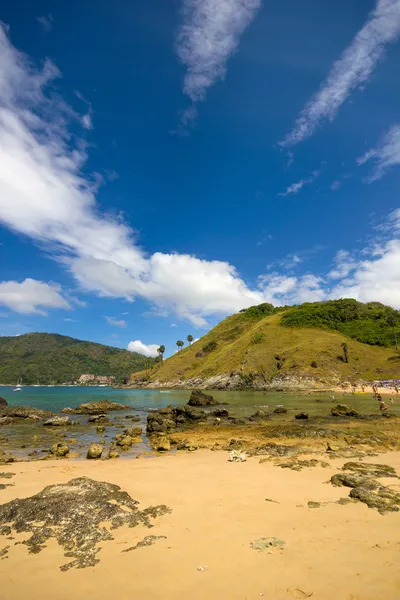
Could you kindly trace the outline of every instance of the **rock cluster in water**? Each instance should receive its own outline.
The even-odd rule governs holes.
[[[72,414],[102,415],[107,412],[112,411],[116,411],[127,410],[132,407],[118,403],[106,400],[102,401],[85,403],[79,405],[75,408],[66,407],[62,411],[63,413]]]

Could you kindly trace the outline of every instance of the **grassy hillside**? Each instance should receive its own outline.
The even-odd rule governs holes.
[[[39,380],[41,384],[54,383],[60,383],[78,379],[81,374],[90,373],[97,375],[115,376],[119,382],[132,373],[145,368],[149,359],[139,354],[95,343],[80,340],[56,334],[38,333],[31,333],[17,337],[0,337],[0,383],[16,383],[21,376],[24,384],[35,383]]]
[[[344,321],[347,332],[353,337],[340,332],[341,320],[321,323],[316,317],[317,313],[321,316],[316,309],[322,305],[334,312],[335,307],[326,302],[292,308],[275,309],[270,305],[254,307],[225,319],[199,341],[181,351],[153,370],[150,379],[164,381],[197,377],[207,378],[222,373],[238,372],[244,383],[251,384],[252,378],[257,377],[267,382],[280,375],[310,376],[323,381],[337,377],[343,380],[400,378],[400,355],[394,347],[394,330],[390,318],[388,323],[377,317],[376,311],[387,311],[382,305],[369,312],[374,315],[375,324],[369,323],[364,313],[357,328],[357,317]],[[348,364],[344,358],[342,343],[346,343],[348,351]],[[358,341],[357,336],[362,339],[369,330],[368,344]],[[379,328],[380,334],[373,345],[373,336]],[[388,345],[393,339],[393,347]],[[142,372],[135,377],[143,377]],[[340,300],[337,308],[340,312]]]

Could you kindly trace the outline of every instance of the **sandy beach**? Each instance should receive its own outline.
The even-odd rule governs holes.
[[[14,543],[28,538],[27,534],[14,534],[13,542],[0,537],[0,550],[9,544],[9,552],[0,562],[1,600],[24,600],[32,595],[32,589],[43,600],[94,600],[139,598],[155,600],[171,600],[176,598],[249,600],[262,597],[275,600],[310,597],[323,600],[397,600],[400,595],[400,571],[399,513],[381,514],[361,503],[341,505],[334,502],[348,495],[348,488],[338,488],[326,483],[342,466],[344,459],[328,459],[329,466],[304,469],[300,472],[280,468],[272,462],[261,462],[256,456],[243,463],[229,463],[227,452],[203,451],[147,458],[112,461],[48,461],[4,465],[1,470],[16,473],[11,481],[16,485],[0,490],[1,503],[38,494],[46,485],[61,484],[82,476],[119,485],[144,507],[164,503],[173,511],[156,519],[152,529],[122,527],[112,532],[114,540],[100,543],[97,566],[63,572],[58,568],[66,562],[63,549],[52,538],[38,555],[29,554],[26,545]],[[250,543],[263,537],[275,537],[284,541],[285,547],[260,552],[250,547]],[[366,458],[362,462],[387,463],[400,472],[400,452],[393,452]],[[149,535],[166,536],[149,547],[140,547],[131,552],[121,552]],[[398,479],[383,478],[381,483],[399,490]],[[308,501],[326,503],[317,508],[308,508]]]

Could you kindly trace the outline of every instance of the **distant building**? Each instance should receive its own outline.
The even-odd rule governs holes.
[[[83,374],[78,378],[78,383],[83,384],[94,383],[106,385],[108,384],[109,385],[115,382],[115,377],[111,376],[97,376],[93,374]]]

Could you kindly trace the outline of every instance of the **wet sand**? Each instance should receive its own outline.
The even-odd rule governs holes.
[[[400,596],[400,512],[383,515],[361,503],[342,506],[333,502],[348,495],[348,488],[336,488],[326,483],[346,460],[323,457],[331,466],[327,468],[307,468],[300,472],[279,468],[272,462],[260,463],[258,458],[249,459],[244,463],[229,463],[227,452],[202,452],[117,461],[55,461],[20,463],[2,466],[0,470],[14,472],[13,486],[0,491],[0,502],[4,503],[16,497],[27,497],[39,492],[47,485],[66,482],[73,478],[83,476],[118,484],[143,506],[167,504],[173,512],[156,519],[153,529],[124,527],[113,531],[114,541],[101,542],[100,562],[95,567],[61,572],[58,568],[66,562],[62,548],[52,539],[38,555],[30,555],[25,545],[14,545],[15,541],[25,540],[28,534],[18,534],[12,542],[0,536],[0,549],[10,544],[8,557],[0,560],[1,600],[25,600],[33,595],[43,600],[87,600],[130,599],[168,600],[187,599],[230,600],[310,598],[325,600],[397,600]],[[250,548],[250,541],[273,536],[285,541],[285,548],[259,552]],[[388,463],[400,473],[400,451],[363,459],[363,462]],[[121,552],[149,535],[166,536],[153,545],[125,553]],[[308,509],[307,501],[329,502],[319,508]],[[398,479],[382,479],[383,484],[398,488]],[[206,566],[208,570],[198,571],[198,566]]]

